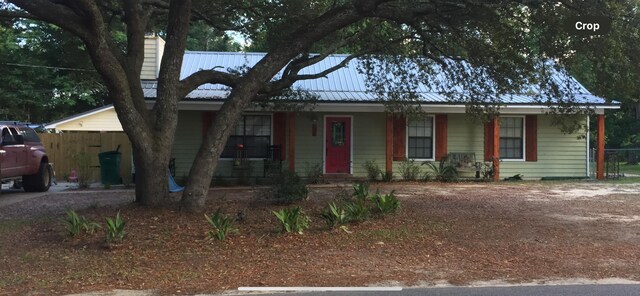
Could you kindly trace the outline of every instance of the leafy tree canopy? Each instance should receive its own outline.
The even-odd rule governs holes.
[[[165,172],[170,157],[178,118],[178,104],[192,90],[205,83],[226,85],[232,90],[204,138],[190,172],[182,199],[184,207],[195,210],[203,204],[210,180],[225,142],[242,112],[253,103],[265,102],[286,91],[295,81],[319,78],[345,65],[351,58],[360,57],[366,61],[360,69],[370,75],[369,85],[390,107],[419,105],[414,89],[419,84],[432,84],[436,90],[450,93],[453,100],[470,104],[471,110],[490,111],[499,103],[497,99],[500,94],[522,93],[535,95],[539,102],[561,107],[560,113],[585,111],[575,108],[574,88],[562,81],[550,79],[553,72],[562,73],[563,67],[579,65],[582,59],[591,61],[597,56],[590,44],[608,38],[588,36],[575,36],[565,31],[565,23],[571,17],[590,14],[609,17],[616,21],[625,18],[624,5],[637,6],[637,2],[591,0],[587,1],[516,1],[494,0],[487,1],[331,0],[170,0],[138,0],[116,1],[78,0],[8,0],[19,8],[6,6],[0,12],[5,18],[28,18],[50,23],[78,37],[82,42],[105,86],[136,152],[136,174],[141,176],[135,192],[142,204],[157,205],[169,202]],[[191,46],[202,48],[234,48],[228,34],[235,34],[251,40],[250,49],[268,53],[259,63],[241,71],[227,71],[223,69],[203,69],[181,80],[179,75],[184,51]],[[158,79],[157,95],[152,110],[147,107],[140,82],[144,48],[144,35],[149,32],[160,32],[167,38]],[[302,74],[301,70],[322,60],[330,54],[340,52],[352,54],[342,63],[315,74]],[[189,42],[189,34],[199,30],[199,36]],[[438,73],[450,79],[432,79]]]

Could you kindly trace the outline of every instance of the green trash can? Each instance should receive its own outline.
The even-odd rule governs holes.
[[[122,180],[120,174],[120,166],[121,152],[117,151],[111,151],[103,152],[98,154],[100,166],[101,180],[102,184],[108,185],[121,184]]]

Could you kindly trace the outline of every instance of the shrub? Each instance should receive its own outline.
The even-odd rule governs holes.
[[[322,165],[320,164],[314,164],[316,165],[307,166],[306,176],[307,178],[308,183],[313,184],[319,184],[323,182],[323,178],[322,180],[323,174]]]
[[[382,173],[382,180],[385,182],[391,182],[393,179],[394,178],[393,173],[392,171],[387,171]]]
[[[354,191],[353,193],[354,198],[355,196],[356,201],[366,201],[369,195],[369,184],[367,183],[355,183],[353,186]]]
[[[376,206],[377,211],[382,214],[390,214],[395,212],[400,208],[400,204],[399,200],[395,196],[395,190],[388,194],[382,195],[378,190],[372,198]]]
[[[78,178],[77,180],[79,188],[89,188],[90,179],[89,179],[91,172],[91,160],[92,156],[88,153],[83,151],[71,156],[77,166],[77,170]]]
[[[211,239],[215,238],[222,241],[228,236],[226,235],[233,232],[237,232],[237,229],[233,228],[234,218],[230,217],[231,216],[221,214],[221,210],[219,207],[212,217],[210,217],[205,214],[205,218],[210,225],[213,229],[207,233],[209,238]]]
[[[413,181],[417,180],[419,178],[420,174],[420,166],[414,162],[416,161],[414,160],[405,160],[400,163],[399,167],[400,173],[404,180]]]
[[[108,244],[114,241],[122,241],[126,233],[124,229],[126,223],[120,216],[119,211],[116,215],[115,219],[106,218],[106,240]]]
[[[90,221],[83,216],[79,216],[76,212],[72,210],[66,211],[67,217],[64,221],[66,225],[66,230],[68,234],[72,237],[78,235],[82,230],[86,233],[94,233],[97,228],[100,228],[100,225],[94,222]]]
[[[268,199],[271,199],[275,202],[281,204],[289,204],[295,201],[306,199],[308,196],[309,191],[307,186],[297,174],[288,170],[284,170],[274,176],[272,186],[267,190],[266,194]]]
[[[452,182],[458,180],[458,172],[455,166],[447,162],[445,157],[440,161],[437,167],[435,163],[426,161],[422,163],[428,166],[432,170],[435,180],[445,182]]]
[[[367,173],[367,179],[370,181],[376,181],[381,174],[382,173],[380,169],[376,163],[375,164],[375,160],[371,161],[366,161],[363,166],[365,170]]]
[[[347,215],[349,221],[353,221],[358,222],[366,220],[369,218],[370,211],[365,201],[355,200],[357,201],[350,202],[344,204],[344,209]]]
[[[301,234],[308,228],[311,221],[309,217],[298,207],[292,208],[284,208],[279,211],[273,211],[273,213],[281,224],[281,232],[287,232],[285,233],[295,232]]]
[[[328,226],[332,228],[338,225],[343,225],[349,222],[349,217],[347,213],[344,208],[339,207],[334,203],[330,203],[325,210],[321,213],[322,218],[324,219]]]

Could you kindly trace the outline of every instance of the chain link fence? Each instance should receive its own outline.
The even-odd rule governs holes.
[[[640,148],[628,148],[626,149],[605,149],[605,177],[608,178],[633,177],[640,177]],[[590,177],[595,178],[596,176],[596,164],[597,152],[595,148],[592,148],[590,152],[590,171]]]

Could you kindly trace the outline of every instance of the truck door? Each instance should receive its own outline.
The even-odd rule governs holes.
[[[2,127],[2,130],[0,140],[0,148],[6,152],[1,156],[0,173],[2,177],[13,177],[18,176],[16,170],[18,154],[18,148],[14,146],[15,141],[11,133],[7,127]]]
[[[22,136],[15,128],[11,127],[9,129],[14,139],[17,157],[16,158],[16,174],[20,176],[29,174],[29,168],[30,161],[28,158],[28,152],[27,145],[25,145],[24,140],[17,143],[18,135]]]

